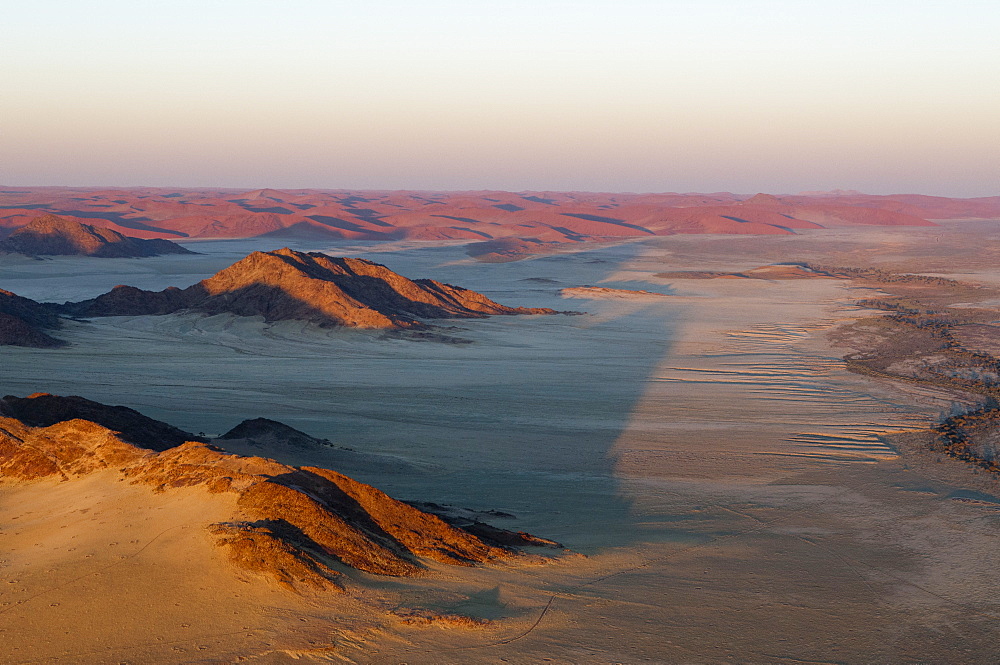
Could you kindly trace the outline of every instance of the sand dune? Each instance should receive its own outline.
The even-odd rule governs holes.
[[[34,216],[51,213],[143,238],[242,238],[269,235],[331,237],[377,240],[405,239],[481,241],[515,236],[551,242],[605,241],[609,239],[678,234],[745,234],[790,235],[802,230],[857,225],[926,226],[929,218],[984,217],[1000,214],[1000,204],[994,199],[950,199],[909,195],[894,197],[860,195],[792,196],[713,194],[617,194],[574,192],[401,192],[301,190],[259,190],[251,191],[135,188],[110,190],[66,188],[27,188],[0,192],[0,228],[11,229],[24,225]]]

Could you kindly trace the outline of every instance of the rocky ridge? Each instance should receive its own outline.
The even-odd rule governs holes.
[[[36,393],[24,398],[8,395],[0,399],[0,416],[12,417],[32,427],[46,427],[65,421],[78,419],[90,421],[117,432],[122,441],[141,447],[161,451],[188,441],[207,442],[204,438],[148,417],[128,407],[107,405],[78,396],[61,396],[44,393]]]
[[[0,346],[7,345],[41,348],[58,348],[66,343],[49,335],[44,331],[58,328],[61,324],[58,315],[49,307],[30,299],[19,296],[6,290],[0,289]]]
[[[556,545],[549,541],[476,524],[474,531],[463,529],[436,515],[394,499],[375,488],[328,469],[307,466],[293,467],[266,458],[232,455],[204,442],[192,441],[154,451],[125,441],[121,434],[89,420],[71,419],[36,428],[15,417],[0,416],[0,483],[24,483],[50,478],[70,482],[102,472],[119,481],[151,487],[154,492],[183,492],[198,488],[211,493],[234,493],[236,509],[229,520],[213,524],[210,529],[218,545],[236,567],[267,577],[292,590],[336,590],[344,566],[377,575],[410,576],[424,574],[426,559],[450,565],[469,566],[526,556],[510,545]],[[23,399],[36,401],[45,397],[38,395]]]
[[[321,253],[305,253],[285,248],[270,252],[255,252],[213,276],[185,289],[169,288],[157,293],[123,285],[91,300],[63,305],[62,312],[76,316],[157,315],[189,310],[211,315],[225,313],[241,316],[262,316],[266,321],[299,320],[322,326],[343,326],[363,328],[420,328],[425,326],[419,319],[482,318],[491,315],[529,314],[554,314],[552,309],[513,307],[501,305],[474,291],[428,279],[409,280],[380,264],[362,259],[331,257]]]

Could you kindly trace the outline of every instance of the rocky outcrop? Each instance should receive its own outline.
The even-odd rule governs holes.
[[[183,492],[198,488],[213,493],[235,493],[235,510],[229,519],[210,526],[217,543],[236,567],[263,575],[290,589],[336,589],[340,566],[346,566],[377,575],[408,576],[423,574],[426,559],[445,564],[467,566],[519,557],[517,549],[497,543],[509,532],[494,530],[498,537],[481,536],[334,471],[316,467],[291,467],[265,458],[234,456],[206,443],[191,441],[170,448],[161,443],[158,451],[127,442],[121,434],[87,419],[70,419],[42,427],[32,427],[19,418],[0,416],[0,482],[20,482],[54,477],[69,481],[106,471],[111,482],[123,481],[151,487],[155,492]],[[524,535],[509,542],[530,545],[550,543],[539,538],[535,543]],[[26,400],[34,401],[53,396],[36,395]]]
[[[27,298],[20,297],[13,293],[0,289],[0,346],[7,345],[41,348],[53,348],[64,346],[64,342],[48,335],[45,330],[54,329],[60,326],[59,317],[52,308]]]
[[[90,300],[74,303],[66,303],[59,308],[63,313],[73,316],[95,317],[128,315],[132,316],[145,315],[164,315],[195,307],[198,302],[196,285],[184,290],[172,286],[160,292],[148,291],[125,285],[117,285],[109,292]]]
[[[410,501],[410,505],[423,511],[436,515],[450,524],[496,544],[512,547],[523,547],[527,546],[563,549],[563,545],[558,542],[536,536],[522,531],[516,532],[498,528],[481,520],[483,519],[514,518],[511,514],[494,510],[478,511],[430,502],[416,502]]]
[[[476,318],[500,314],[554,314],[551,309],[510,307],[501,305],[474,291],[431,280],[410,280],[379,264],[362,259],[332,257],[319,253],[302,253],[285,248],[271,252],[255,252],[211,277],[183,290],[174,288],[154,293],[122,285],[95,299],[63,305],[63,311],[76,316],[97,316],[163,314],[186,310],[212,314],[228,313],[243,316],[261,316],[267,321],[294,320],[306,321],[322,326],[343,326],[365,328],[411,328],[424,326],[421,319]]]
[[[499,263],[517,261],[535,255],[549,253],[556,251],[561,243],[540,240],[536,238],[526,238],[508,237],[500,239],[471,243],[466,246],[467,255],[474,258],[478,261],[488,263]]]
[[[286,445],[299,448],[314,448],[318,446],[331,445],[329,441],[312,437],[283,423],[265,418],[246,419],[235,427],[217,438],[222,441],[243,440],[259,446],[276,445]]]
[[[23,227],[16,230],[0,243],[0,252],[18,253],[31,256],[48,255],[81,255],[105,258],[148,257],[166,254],[188,254],[192,252],[168,240],[162,239],[145,240],[126,236],[114,230],[80,223],[50,214],[33,220]]]

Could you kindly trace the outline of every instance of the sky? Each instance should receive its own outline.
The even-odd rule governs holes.
[[[344,2],[337,0],[0,0],[0,185],[150,186],[387,189],[786,193],[847,188],[878,194],[911,192],[955,196],[1000,196],[1000,4],[994,0],[839,0],[835,4],[782,0],[489,0],[375,0]]]

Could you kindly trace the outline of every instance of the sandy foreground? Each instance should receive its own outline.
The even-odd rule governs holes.
[[[966,279],[997,280],[988,248],[998,226],[972,222],[925,229],[849,229],[777,238],[660,238],[500,264],[471,262],[457,245],[302,247],[376,260],[409,277],[429,277],[479,290],[505,304],[586,311],[582,316],[504,317],[458,323],[446,332],[472,344],[445,344],[222,317],[122,317],[70,324],[59,334],[73,345],[57,351],[3,349],[0,391],[22,395],[42,390],[126,405],[191,431],[219,434],[248,417],[271,417],[353,450],[247,450],[289,463],[327,465],[400,497],[512,513],[496,525],[557,539],[575,552],[542,565],[524,563],[473,569],[436,566],[422,579],[390,579],[348,571],[344,594],[297,596],[228,567],[203,528],[230,510],[224,495],[169,491],[160,494],[101,477],[0,487],[0,662],[21,663],[500,663],[892,663],[993,662],[1000,633],[1000,586],[988,570],[997,546],[1000,503],[926,464],[897,454],[884,435],[922,427],[950,408],[955,396],[875,381],[845,371],[825,333],[862,313],[850,304],[864,294],[837,280],[662,280],[654,273],[689,269],[744,270],[775,261],[814,260],[944,273],[960,257]],[[194,245],[203,256],[96,262],[81,259],[0,263],[0,286],[31,298],[59,300],[93,296],[120,282],[151,288],[188,286],[263,243],[225,240]],[[587,285],[666,294],[661,298],[561,297],[560,290]],[[473,627],[454,619],[416,620],[412,617],[470,617],[486,621]]]

